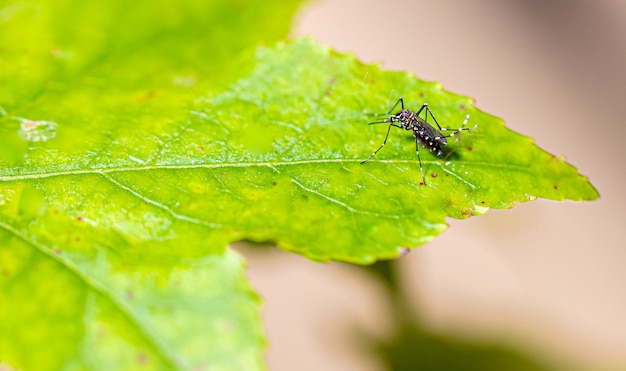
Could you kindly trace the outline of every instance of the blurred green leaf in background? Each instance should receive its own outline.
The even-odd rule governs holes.
[[[244,275],[244,262],[227,246],[236,240],[273,241],[280,247],[319,261],[336,260],[363,264],[395,257],[434,238],[446,228],[445,217],[464,218],[540,197],[556,200],[591,200],[599,197],[595,189],[568,163],[537,148],[530,139],[506,129],[501,120],[475,109],[471,99],[444,91],[439,84],[422,81],[407,73],[383,71],[306,39],[283,43],[298,2],[246,1],[115,2],[0,2],[0,359],[12,367],[26,369],[263,369],[264,340],[257,299]],[[409,108],[417,109],[426,100],[443,126],[458,127],[468,113],[475,130],[449,142],[444,160],[422,151],[428,186],[423,186],[411,134],[394,129],[387,145],[369,164],[359,164],[383,141],[387,126],[366,124],[372,120],[362,113],[388,111],[390,93],[402,94]]]

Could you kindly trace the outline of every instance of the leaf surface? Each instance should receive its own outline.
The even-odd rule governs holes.
[[[470,99],[444,91],[439,84],[419,80],[410,74],[384,71],[305,39],[255,50],[255,44],[275,40],[287,30],[272,18],[293,12],[293,5],[245,2],[241,9],[229,2],[129,5],[125,2],[83,6],[67,1],[67,7],[17,2],[3,7],[0,17],[8,31],[1,33],[0,68],[0,129],[3,143],[0,157],[0,359],[26,369],[56,368],[151,369],[181,368],[240,369],[262,368],[262,346],[258,301],[245,280],[241,258],[225,247],[237,240],[270,241],[312,259],[367,263],[397,256],[432,239],[446,228],[445,217],[464,218],[540,197],[555,200],[593,200],[599,194],[573,166],[535,146],[530,139],[508,130],[501,120],[477,110]],[[427,101],[441,125],[455,128],[468,113],[474,130],[449,141],[446,158],[439,159],[422,148],[421,154],[428,185],[422,185],[412,134],[393,127],[387,145],[369,163],[359,164],[384,141],[386,125],[367,125],[372,119],[363,113],[388,111],[390,93],[404,96],[408,108],[415,109]]]
[[[243,259],[225,247],[228,239],[211,231],[214,225],[193,219],[177,209],[137,195],[113,175],[96,169],[135,168],[175,142],[178,135],[189,128],[188,111],[196,98],[212,90],[219,90],[245,73],[257,44],[271,43],[285,36],[298,1],[243,1],[154,1],[148,2],[0,1],[0,366],[29,370],[96,370],[177,369],[246,370],[263,369],[264,338],[262,331],[259,300],[245,279]],[[156,172],[137,172],[131,183],[147,185],[150,178],[165,185]],[[177,188],[172,194],[161,193],[160,197],[176,199],[177,195],[194,193]],[[199,185],[199,178],[189,180]]]

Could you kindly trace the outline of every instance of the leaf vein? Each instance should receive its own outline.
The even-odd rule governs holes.
[[[177,369],[178,361],[174,355],[157,335],[150,331],[148,326],[144,325],[134,313],[132,308],[121,299],[107,289],[105,284],[90,276],[69,259],[60,254],[55,253],[48,247],[32,238],[25,233],[0,220],[0,227],[4,229],[58,263],[76,276],[88,286],[108,300],[120,311],[155,350],[172,369]]]
[[[312,159],[288,161],[252,162],[216,163],[192,164],[157,164],[141,166],[131,166],[104,168],[82,169],[65,170],[57,171],[25,174],[0,176],[0,181],[4,182],[55,177],[73,175],[96,174],[138,171],[163,170],[175,170],[196,169],[201,168],[208,169],[225,168],[229,167],[236,168],[279,166],[292,166],[314,164],[349,163],[358,163],[363,162],[361,158],[331,158],[327,159]],[[530,168],[516,165],[498,163],[459,161],[454,163],[471,166],[482,167],[490,167],[514,170],[530,173]],[[372,163],[401,164],[417,164],[416,160],[393,160],[378,160]],[[436,161],[431,161],[423,160],[422,163],[427,164],[437,164],[444,166]]]
[[[294,178],[292,178],[292,182],[302,189],[308,192],[312,193],[325,199],[331,202],[341,206],[345,208],[354,214],[360,214],[377,216],[377,217],[389,219],[398,219],[401,218],[397,215],[385,215],[378,213],[365,210],[360,210],[353,207],[341,201],[331,197],[313,189],[309,188],[305,186]]]
[[[207,227],[214,229],[223,228],[223,225],[214,223],[180,214],[176,213],[172,209],[165,205],[140,194],[140,193],[121,183],[105,173],[100,174],[106,179],[117,186],[139,198],[145,202],[152,205],[157,207],[167,212],[176,219],[189,222]]]

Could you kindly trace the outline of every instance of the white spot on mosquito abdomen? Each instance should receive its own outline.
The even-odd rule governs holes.
[[[18,132],[20,137],[21,138],[26,141],[33,142],[44,142],[56,136],[56,132],[57,124],[56,122],[41,120],[37,121],[20,118],[17,119],[20,121],[20,128]]]

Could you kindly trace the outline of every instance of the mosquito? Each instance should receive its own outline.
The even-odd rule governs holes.
[[[465,127],[469,119],[468,113],[460,128],[454,129],[442,128],[438,123],[427,103],[424,103],[420,109],[416,112],[405,108],[403,100],[401,96],[388,112],[374,116],[380,116],[384,115],[389,117],[382,120],[369,123],[369,125],[389,123],[389,127],[386,136],[380,147],[373,152],[368,158],[361,162],[362,165],[367,162],[381,150],[385,145],[392,127],[413,131],[416,143],[416,153],[418,158],[422,180],[422,184],[426,185],[426,183],[419,151],[419,144],[420,144],[438,157],[443,158],[445,154],[441,147],[446,146],[448,137],[453,137],[457,135],[462,131],[472,129]],[[437,131],[428,121],[429,113],[438,129]],[[402,109],[393,115],[392,113],[399,103]],[[448,135],[440,134],[440,131],[454,131]],[[419,115],[425,110],[424,119]]]

